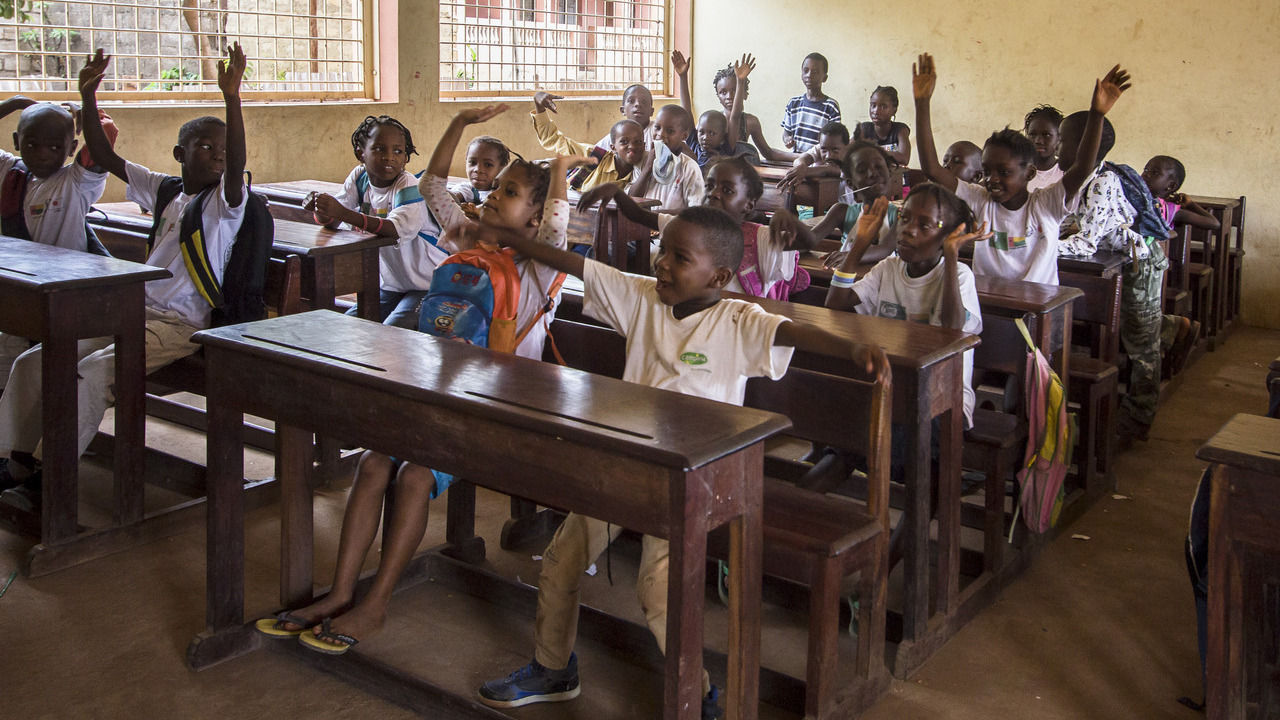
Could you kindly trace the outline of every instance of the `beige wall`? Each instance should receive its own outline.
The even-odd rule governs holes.
[[[1252,0],[1164,5],[1093,1],[1075,5],[1039,0],[1005,2],[998,0],[921,0],[892,6],[839,0],[786,0],[779,2],[704,0],[695,4],[693,33],[695,102],[698,110],[717,106],[710,82],[717,69],[747,50],[758,58],[747,109],[760,117],[771,142],[782,140],[777,125],[787,99],[802,92],[798,72],[804,54],[818,50],[831,60],[831,74],[825,91],[839,101],[847,123],[866,120],[869,92],[877,85],[895,85],[903,99],[898,119],[914,126],[909,73],[917,52],[930,51],[936,58],[939,76],[933,115],[939,151],[957,138],[980,142],[992,131],[1008,124],[1020,129],[1024,113],[1038,103],[1050,103],[1067,112],[1086,109],[1093,81],[1118,61],[1134,74],[1134,86],[1111,114],[1119,138],[1110,158],[1140,168],[1153,154],[1174,154],[1188,167],[1187,192],[1215,196],[1249,196],[1243,311],[1246,323],[1280,329],[1280,199],[1275,166],[1280,155],[1275,136],[1280,96],[1275,39],[1280,33],[1280,5]],[[1147,15],[1135,17],[1135,8],[1152,7]]]

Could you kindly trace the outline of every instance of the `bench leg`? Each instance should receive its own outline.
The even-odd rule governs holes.
[[[811,571],[808,651],[806,677],[805,716],[811,718],[819,718],[833,691],[833,677],[836,673],[838,640],[840,569],[836,558],[813,558]],[[860,665],[863,659],[860,653],[858,660]]]

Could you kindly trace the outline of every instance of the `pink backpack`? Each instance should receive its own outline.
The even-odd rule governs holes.
[[[763,291],[765,283],[759,271],[757,236],[761,225],[749,222],[742,222],[742,228],[744,243],[744,251],[737,277],[746,294],[754,296],[784,301],[788,300],[791,294],[800,292],[810,286],[810,277],[808,272],[797,264],[791,281],[781,280],[773,285],[767,294]]]
[[[1019,507],[1015,511],[1015,518],[1020,511],[1027,527],[1038,534],[1046,532],[1056,524],[1064,499],[1063,482],[1070,463],[1076,438],[1074,413],[1067,413],[1067,403],[1063,383],[1044,356],[1035,345],[1022,319],[1017,319],[1016,323],[1028,346],[1025,394],[1028,420],[1028,441],[1022,468],[1016,475],[1021,488]]]

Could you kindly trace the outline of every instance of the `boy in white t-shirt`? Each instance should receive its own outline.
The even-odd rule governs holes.
[[[847,357],[881,377],[889,377],[888,361],[880,349],[839,338],[812,326],[790,322],[746,301],[721,299],[721,293],[741,261],[742,237],[739,223],[717,208],[699,207],[684,210],[664,228],[654,278],[629,275],[578,255],[524,240],[510,242],[519,252],[585,281],[584,312],[608,324],[627,338],[624,380],[740,405],[748,376],[782,377],[790,361],[792,348]],[[572,652],[578,612],[578,587],[582,574],[622,529],[575,513],[568,516],[545,551],[539,583],[534,662],[504,678],[487,682],[479,690],[481,703],[495,707],[516,707],[532,703],[570,700],[579,694],[576,654]],[[666,540],[645,536],[637,586],[642,607],[661,648],[665,649],[668,549]],[[702,718],[720,717],[715,692],[704,673]],[[696,365],[684,358],[697,357]]]
[[[1026,186],[1035,174],[1035,145],[1019,132],[1008,129],[993,134],[983,148],[983,186],[963,182],[939,163],[931,127],[930,100],[937,81],[933,58],[925,53],[913,67],[913,89],[916,102],[917,131],[922,168],[930,178],[968,203],[978,220],[988,225],[994,234],[990,241],[975,246],[973,266],[974,273],[1057,285],[1057,247],[1060,223],[1075,202],[1081,188],[1094,169],[1092,164],[1079,158],[1091,158],[1098,150],[1104,117],[1128,86],[1129,75],[1117,65],[1095,84],[1089,117],[1080,146],[1080,155],[1058,183],[1029,193]]]
[[[633,180],[628,189],[629,195],[659,200],[659,209],[671,213],[702,203],[705,187],[701,169],[694,158],[684,153],[685,142],[693,128],[693,118],[680,105],[664,105],[652,120],[653,147],[644,157],[639,173],[633,174]]]
[[[189,342],[190,335],[208,325],[212,308],[190,276],[180,248],[179,231],[183,213],[194,197],[209,189],[203,213],[203,240],[208,259],[222,258],[212,266],[216,282],[221,282],[226,261],[244,215],[246,191],[243,181],[246,151],[239,92],[246,62],[238,43],[230,49],[228,59],[218,64],[218,81],[226,108],[226,121],[207,116],[190,121],[181,128],[172,154],[182,167],[181,191],[164,209],[148,264],[170,270],[171,277],[145,283],[145,356],[148,373],[196,351],[198,346]],[[41,404],[41,347],[35,346],[15,361],[8,386],[0,399],[0,454],[9,455],[8,476],[0,479],[13,487],[3,493],[4,501],[30,511],[38,508],[40,497],[39,474],[40,441],[42,437]],[[110,60],[100,48],[80,72],[85,140],[97,165],[129,183],[126,197],[149,209],[154,205],[161,182],[167,177],[122,159],[114,152],[101,126],[95,94]],[[78,348],[78,450],[82,454],[94,436],[113,395],[115,347],[110,337],[80,341]]]

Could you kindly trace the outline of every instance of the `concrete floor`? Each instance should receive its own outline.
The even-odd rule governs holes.
[[[1149,442],[1135,446],[1117,461],[1118,493],[1101,501],[1037,558],[1034,565],[915,674],[892,689],[864,718],[1164,718],[1193,720],[1199,715],[1175,702],[1178,696],[1201,696],[1192,604],[1182,553],[1189,503],[1202,465],[1193,452],[1235,412],[1264,412],[1266,363],[1280,354],[1280,332],[1241,328],[1224,347],[1195,363],[1162,409]],[[346,685],[270,648],[195,674],[183,664],[187,643],[203,627],[204,527],[198,520],[173,537],[37,579],[17,578],[0,601],[0,717],[25,717],[341,718],[359,716],[408,719],[413,713]],[[459,693],[528,661],[532,646],[532,621],[491,608],[431,582],[398,594],[384,632],[360,645],[362,651],[399,662]],[[515,718],[654,718],[661,679],[650,670],[582,641],[584,695],[572,703],[512,710]],[[274,507],[249,514],[246,611],[255,618],[275,609],[278,523]],[[497,572],[535,581],[537,549],[508,553],[496,548],[496,530],[507,512],[504,499],[481,492],[480,533],[489,538],[489,563]],[[625,544],[614,553],[614,588],[601,575],[586,581],[586,601],[638,620],[632,589],[634,554]],[[316,578],[321,585],[329,583],[345,492],[325,489],[316,498]],[[779,668],[797,673],[804,657],[795,617],[766,607],[765,646]],[[86,462],[82,523],[101,516],[107,478]],[[0,585],[15,568],[33,541],[0,531]],[[443,503],[435,503],[424,547],[438,544],[443,536]],[[708,614],[709,633],[723,635],[723,613],[712,601]],[[166,445],[201,449],[202,443],[166,433]],[[775,708],[761,708],[763,718],[796,717]],[[148,504],[162,506],[173,499],[156,491]],[[258,456],[250,467],[269,474],[271,465]]]

